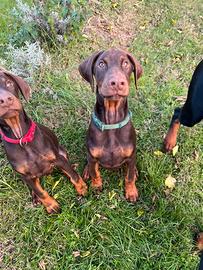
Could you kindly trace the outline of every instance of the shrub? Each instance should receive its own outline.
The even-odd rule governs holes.
[[[10,64],[10,70],[14,73],[24,78],[29,82],[32,83],[34,80],[34,76],[36,76],[36,73],[40,71],[46,66],[50,64],[51,62],[50,56],[46,54],[39,44],[39,42],[32,43],[26,42],[24,46],[20,48],[15,48],[14,46],[10,45],[9,44],[7,54]]]
[[[50,1],[42,0],[35,0],[31,6],[21,0],[16,0],[16,8],[13,9],[12,12],[15,18],[18,30],[16,34],[12,36],[11,43],[16,46],[20,46],[24,45],[25,41],[33,42],[37,40],[41,42],[45,41],[51,46],[61,44],[67,44],[71,40],[78,30],[82,21],[83,17],[84,5],[84,0],[80,1],[62,0],[48,0]]]

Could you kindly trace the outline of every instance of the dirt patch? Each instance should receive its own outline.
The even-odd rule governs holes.
[[[89,1],[92,7],[92,12],[93,14],[86,23],[86,24],[83,30],[83,36],[85,37],[94,44],[94,47],[101,47],[102,44],[105,47],[114,46],[118,46],[124,48],[130,47],[131,43],[135,38],[140,29],[138,16],[141,3],[133,1],[125,1],[121,4],[114,2],[109,3],[111,6],[105,9],[105,5],[104,5],[98,1]]]
[[[0,269],[9,270],[15,270],[15,268],[6,268],[3,262],[4,256],[8,256],[10,257],[14,253],[15,247],[14,249],[14,244],[12,240],[9,240],[5,242],[0,242]]]

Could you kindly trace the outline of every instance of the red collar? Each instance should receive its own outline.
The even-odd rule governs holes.
[[[28,142],[32,142],[34,138],[36,126],[35,122],[31,121],[31,125],[27,133],[20,139],[12,139],[8,137],[0,130],[1,139],[9,143],[14,144],[20,144],[22,146],[23,144],[27,144]]]

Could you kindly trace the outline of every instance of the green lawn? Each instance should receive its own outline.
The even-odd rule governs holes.
[[[140,60],[145,72],[138,85],[138,91],[136,95],[132,85],[129,106],[133,114],[133,122],[138,134],[137,147],[137,159],[139,174],[137,185],[140,195],[139,201],[134,205],[125,201],[123,191],[124,172],[120,171],[114,172],[102,169],[105,190],[98,196],[94,195],[90,189],[87,197],[83,199],[77,198],[74,188],[59,171],[55,171],[50,177],[44,177],[43,182],[49,193],[57,197],[63,212],[58,215],[48,216],[43,207],[33,208],[28,190],[17,174],[13,172],[6,159],[2,147],[0,152],[0,268],[4,269],[81,270],[181,270],[196,270],[199,259],[193,245],[193,233],[196,229],[203,230],[203,144],[202,123],[191,129],[182,128],[178,142],[179,150],[175,157],[166,153],[160,157],[154,156],[154,151],[161,149],[163,137],[167,130],[173,109],[180,104],[175,97],[181,95],[185,95],[194,69],[203,56],[202,35],[202,22],[203,6],[201,0],[188,0],[182,3],[178,0],[168,1],[157,0],[145,1],[104,1],[91,1],[91,11],[88,16],[83,36],[77,37],[67,46],[52,52],[52,66],[43,71],[42,77],[33,87],[32,101],[24,106],[33,119],[53,128],[61,142],[68,150],[72,163],[79,163],[77,170],[82,174],[85,163],[85,137],[95,98],[89,87],[79,76],[77,69],[79,63],[94,51],[112,46],[125,47]],[[1,45],[4,49],[1,53],[1,59],[5,58],[6,43],[12,27],[8,29],[4,19],[12,21],[8,11],[12,5],[10,1],[3,0],[0,4]],[[166,177],[171,174],[177,181],[175,189],[168,193],[164,184]],[[53,89],[58,95],[57,101],[40,90],[46,87]],[[100,17],[106,22],[97,26],[93,22]],[[75,252],[79,252],[79,257],[74,256]],[[55,181],[59,182],[55,188]],[[104,25],[108,30],[103,29]]]

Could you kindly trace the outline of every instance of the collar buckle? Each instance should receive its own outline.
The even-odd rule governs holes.
[[[23,147],[27,145],[27,141],[25,142],[23,142],[23,136],[19,141],[20,146]]]

